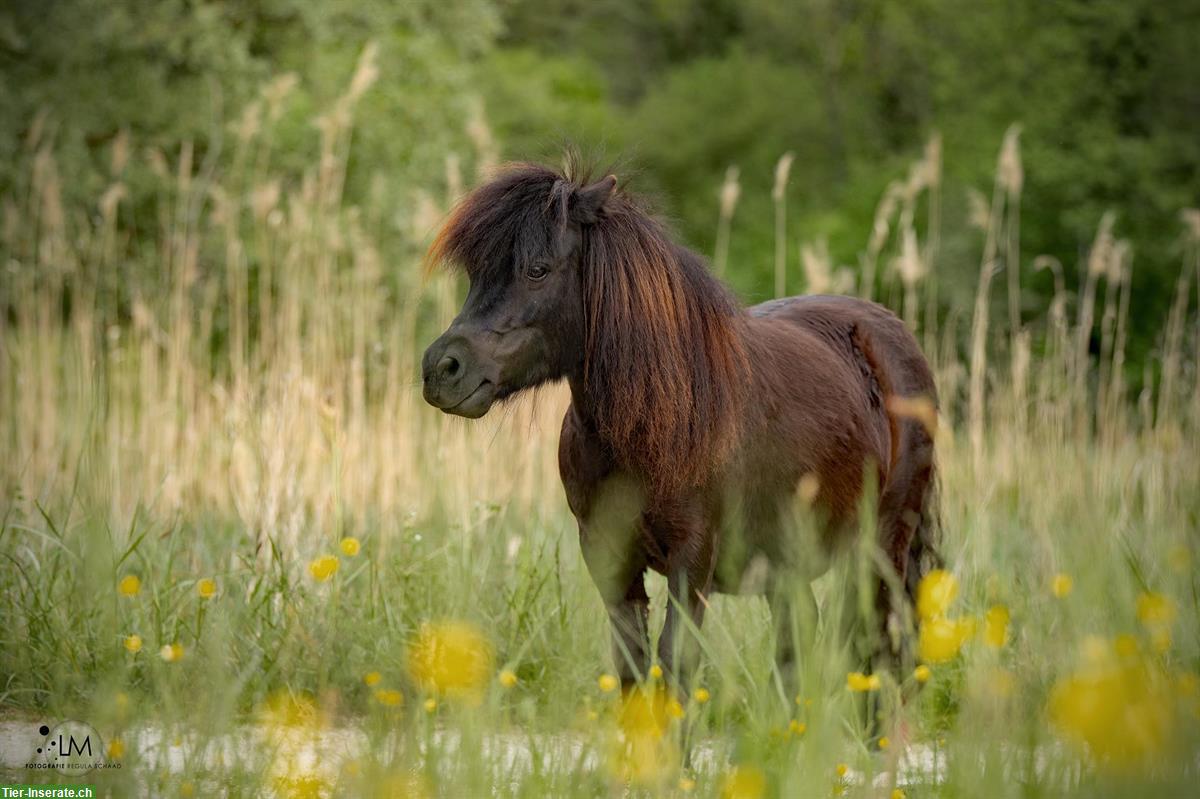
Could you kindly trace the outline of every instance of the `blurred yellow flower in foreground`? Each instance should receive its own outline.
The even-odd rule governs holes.
[[[131,634],[124,639],[123,644],[125,649],[131,653],[137,653],[142,649],[143,643],[142,637],[136,634]]]
[[[294,777],[288,776],[279,776],[272,780],[274,795],[283,799],[322,799],[329,795],[330,786],[327,781],[316,775],[303,775]]]
[[[758,768],[751,766],[737,766],[726,775],[723,781],[721,795],[722,799],[760,799],[766,794],[767,782],[765,774]]]
[[[919,683],[924,683],[928,681],[931,676],[932,672],[929,666],[922,664],[914,668],[913,675],[914,679]]]
[[[1136,637],[1129,634],[1123,634],[1116,636],[1113,642],[1114,651],[1120,656],[1125,657],[1136,655],[1139,650],[1139,645]]]
[[[1057,681],[1052,690],[1048,704],[1048,714],[1053,724],[1071,740],[1086,747],[1102,765],[1124,770],[1144,765],[1163,754],[1172,738],[1175,721],[1175,703],[1168,679],[1150,662],[1138,655],[1115,656],[1109,648],[1104,653],[1092,652],[1076,672]]]
[[[890,795],[890,799],[906,799],[906,795],[904,791],[899,788],[894,788]]]
[[[678,748],[671,739],[652,734],[634,732],[618,735],[614,740],[610,763],[613,772],[621,781],[643,786],[660,785],[668,778],[678,772],[680,760]]]
[[[172,643],[163,646],[160,651],[160,655],[161,659],[168,663],[176,662],[183,658],[184,652],[182,645],[178,643]]]
[[[806,723],[793,719],[789,723],[788,730],[790,734],[797,736],[803,736],[807,729]]]
[[[958,653],[962,646],[972,633],[973,625],[966,621],[941,618],[934,618],[921,621],[918,639],[918,650],[920,658],[927,663],[941,663],[953,659]]]
[[[835,768],[836,774],[839,779],[843,778],[847,775],[848,771],[848,766],[843,763],[839,763]]]
[[[317,582],[324,582],[330,579],[337,571],[339,567],[339,561],[337,557],[329,554],[325,554],[318,557],[310,562],[308,568],[310,574]]]
[[[881,750],[887,750],[890,745],[890,739],[886,736],[881,736],[878,740],[878,745]]]
[[[958,580],[950,573],[941,569],[937,569],[928,573],[919,583],[917,595],[917,611],[921,621],[941,617],[945,615],[958,592]]]
[[[667,731],[672,714],[671,703],[679,704],[676,700],[670,698],[664,688],[654,688],[650,689],[636,688],[623,697],[618,718],[620,729],[626,736],[647,735],[662,737]]]
[[[609,761],[613,773],[623,781],[645,786],[661,785],[667,778],[679,772],[680,752],[675,742],[667,733],[673,719],[683,718],[684,707],[660,685],[647,686],[632,689],[621,697],[616,717],[616,725]]]
[[[417,635],[408,645],[407,666],[410,676],[425,690],[456,699],[467,700],[473,703],[480,701],[484,687],[488,684],[493,673],[493,655],[490,643],[480,630],[470,623],[458,621],[442,621],[423,624]]]
[[[382,680],[382,676],[380,672],[376,671],[367,672],[363,677],[363,683],[369,687],[373,687],[379,684]]]
[[[686,775],[679,778],[678,785],[679,789],[684,792],[690,792],[696,788],[696,781]]]
[[[663,678],[663,671],[660,665],[654,663],[649,670],[649,674],[650,678],[655,680]]]
[[[294,693],[283,689],[270,695],[259,709],[258,713],[260,722],[272,730],[280,730],[286,728],[316,728],[323,725],[322,715],[313,698],[304,693]]]
[[[393,707],[401,706],[404,698],[402,692],[396,689],[377,689],[374,693],[375,700],[384,706]]]
[[[107,748],[107,757],[113,760],[119,760],[123,758],[126,750],[124,742],[119,738],[113,738],[110,742]]]
[[[1148,627],[1165,627],[1172,624],[1176,615],[1176,608],[1174,602],[1169,598],[1161,594],[1147,591],[1138,597],[1136,609],[1138,620]]]
[[[217,591],[217,585],[214,579],[204,578],[197,582],[197,592],[202,599],[210,599],[214,597]]]
[[[431,697],[426,699],[423,704],[423,708],[426,713],[430,714],[434,713],[437,709],[437,701]]]
[[[518,682],[518,677],[513,671],[506,669],[501,671],[498,677],[498,681],[503,688],[512,688],[516,686]]]
[[[847,675],[847,688],[852,691],[857,692],[864,692],[878,690],[881,684],[879,676],[875,674],[868,675],[858,672],[849,672]]]
[[[360,541],[354,537],[345,537],[341,539],[339,546],[342,553],[348,557],[353,557],[359,554],[361,547]]]
[[[1063,598],[1070,594],[1073,588],[1073,581],[1072,577],[1064,573],[1056,573],[1052,579],[1051,584],[1051,590],[1054,596],[1058,598]]]
[[[619,682],[615,676],[608,674],[602,674],[598,679],[598,686],[601,691],[606,693],[614,691],[618,687]]]
[[[140,592],[141,584],[140,579],[135,575],[130,574],[123,577],[118,584],[118,590],[121,595],[128,597],[136,596]]]
[[[988,610],[985,616],[984,633],[984,640],[987,645],[994,648],[1002,648],[1008,640],[1008,629],[1010,621],[1010,613],[1007,607],[1003,605],[995,605]]]
[[[701,687],[696,689],[693,695],[693,698],[697,704],[705,704],[710,700],[711,696],[709,690],[703,687]]]

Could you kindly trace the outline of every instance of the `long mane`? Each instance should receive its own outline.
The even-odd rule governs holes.
[[[610,198],[596,222],[583,226],[581,274],[585,327],[582,382],[585,396],[575,398],[595,420],[600,434],[619,462],[644,478],[652,492],[668,492],[701,482],[724,460],[737,436],[749,371],[743,336],[744,314],[725,286],[711,274],[702,258],[673,241],[664,226],[629,195],[620,190]],[[571,196],[589,183],[587,173],[572,168],[565,174],[534,164],[515,164],[471,193],[456,207],[430,249],[429,262],[449,262],[464,268],[473,280],[489,279],[491,270],[510,265],[524,225],[565,225]]]

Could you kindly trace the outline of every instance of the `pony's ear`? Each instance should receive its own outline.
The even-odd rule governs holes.
[[[570,209],[570,215],[572,220],[581,224],[594,224],[602,215],[606,204],[615,191],[617,180],[614,175],[610,175],[601,180],[577,190],[571,200]]]

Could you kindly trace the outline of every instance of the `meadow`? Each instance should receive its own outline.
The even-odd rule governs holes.
[[[874,295],[915,328],[938,375],[943,410],[937,419],[946,570],[926,585],[917,671],[867,678],[842,637],[836,609],[869,544],[843,557],[816,586],[824,613],[813,649],[801,653],[801,692],[787,696],[773,677],[770,613],[758,597],[714,597],[702,634],[702,674],[685,701],[673,701],[648,673],[644,694],[614,691],[605,612],[584,568],[557,474],[557,430],[568,396],[557,386],[470,423],[430,409],[420,398],[419,352],[457,311],[462,278],[421,273],[423,243],[470,176],[450,157],[444,186],[425,188],[398,238],[378,207],[347,204],[342,193],[357,101],[375,77],[366,58],[340,102],[320,117],[321,152],[302,182],[283,181],[273,172],[270,122],[282,85],[234,128],[231,163],[218,169],[187,148],[165,153],[120,135],[111,148],[110,183],[86,209],[65,204],[54,150],[35,121],[25,142],[23,184],[1,199],[0,428],[6,455],[0,468],[0,722],[22,730],[65,718],[88,722],[102,735],[111,767],[86,776],[107,796],[376,796],[1019,797],[1191,795],[1200,769],[1199,398],[1195,301],[1200,301],[1200,213],[1181,209],[1179,281],[1158,349],[1142,380],[1131,381],[1124,357],[1134,247],[1102,220],[1073,286],[1058,263],[1019,252],[1022,170],[1018,132],[1007,135],[990,193],[974,199],[979,279],[975,305],[938,313],[939,206],[966,200],[941,196],[937,139],[882,199],[858,270],[845,270],[780,226],[776,269],[782,287]],[[151,167],[158,198],[133,237],[124,174],[135,159]],[[1031,321],[1019,308],[1020,279],[1050,269],[1058,293]],[[736,233],[737,177],[732,175],[714,209],[723,240]],[[13,783],[75,780],[7,761],[0,775]],[[865,695],[892,709],[885,730],[868,731],[862,711]],[[789,159],[777,171],[776,205],[785,201]],[[664,581],[650,577],[655,612],[663,612]]]

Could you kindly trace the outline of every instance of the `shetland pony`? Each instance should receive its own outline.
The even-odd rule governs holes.
[[[794,588],[811,603],[810,580],[826,568],[827,555],[854,535],[863,495],[876,498],[878,561],[874,570],[875,622],[870,632],[875,652],[899,653],[916,579],[936,559],[935,464],[928,418],[937,406],[932,373],[913,336],[890,311],[870,302],[840,296],[793,296],[742,309],[700,256],[673,241],[665,228],[609,176],[597,181],[533,164],[515,164],[465,197],[454,209],[429,250],[429,264],[449,263],[464,270],[471,283],[462,311],[422,357],[425,401],[447,413],[477,419],[498,401],[549,381],[566,380],[572,393],[559,444],[560,473],[570,508],[577,520],[583,557],[608,611],[622,683],[635,682],[656,659],[685,691],[691,649],[679,642],[685,626],[700,627],[709,592],[737,591],[757,563],[774,615],[785,632],[794,630],[801,615]],[[670,599],[655,658],[650,651],[645,570],[665,574]],[[789,635],[781,634],[781,660],[790,661]],[[928,415],[903,411],[926,406]]]

